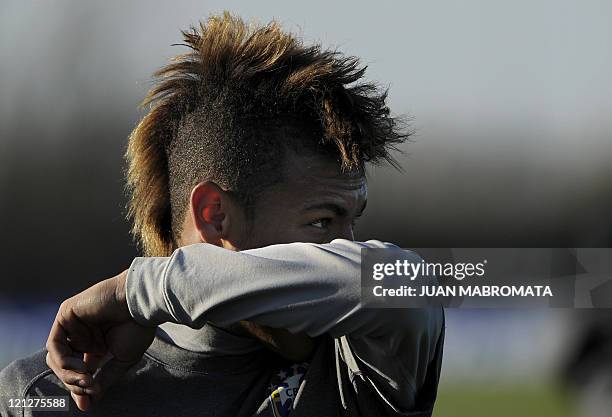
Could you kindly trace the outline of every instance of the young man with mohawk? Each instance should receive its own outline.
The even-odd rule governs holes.
[[[147,257],[136,258],[127,271],[101,282],[62,303],[50,333],[46,348],[5,368],[0,375],[0,395],[4,398],[70,394],[75,402],[67,414],[101,416],[431,416],[440,372],[445,321],[442,308],[404,309],[372,309],[360,300],[360,249],[386,248],[416,263],[418,255],[379,241],[353,242],[353,227],[366,205],[365,164],[393,161],[390,151],[409,136],[385,104],[387,93],[362,80],[365,71],[356,58],[304,44],[274,23],[256,27],[226,13],[212,18],[183,34],[188,51],[157,72],[158,81],[143,104],[152,106],[130,137],[127,155],[129,164],[128,183],[133,230]],[[2,417],[32,411],[9,409],[6,403],[0,405]]]

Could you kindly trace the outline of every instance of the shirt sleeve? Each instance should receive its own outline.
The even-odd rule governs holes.
[[[195,244],[177,249],[171,257],[136,258],[129,269],[126,285],[127,302],[132,316],[143,325],[156,325],[166,322],[173,322],[200,329],[207,321],[223,326],[245,320],[270,327],[287,329],[293,333],[302,332],[314,337],[326,333],[337,336],[349,333],[371,332],[385,323],[379,322],[380,309],[369,309],[361,301],[361,248],[385,248],[398,253],[396,257],[418,263],[421,258],[414,252],[404,250],[394,245],[377,241],[359,242],[338,239],[328,244],[296,243],[277,245],[239,252],[232,251],[209,244]]]

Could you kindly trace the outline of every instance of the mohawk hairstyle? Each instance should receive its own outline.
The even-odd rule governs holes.
[[[322,49],[321,45],[306,46],[297,38],[286,32],[274,21],[266,25],[249,24],[225,11],[182,33],[188,52],[174,58],[172,62],[155,73],[157,81],[141,104],[151,108],[130,135],[126,158],[128,162],[127,189],[129,196],[128,216],[133,222],[132,232],[148,256],[167,256],[174,250],[189,203],[190,190],[201,181],[209,180],[234,193],[245,206],[249,208],[262,188],[282,180],[283,158],[286,149],[307,149],[335,159],[343,171],[362,169],[366,162],[388,162],[398,167],[389,152],[410,136],[401,119],[391,117],[386,103],[387,91],[372,83],[360,82],[366,70],[355,57],[347,57],[336,51]]]

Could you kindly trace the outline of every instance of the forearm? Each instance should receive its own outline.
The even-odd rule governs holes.
[[[271,327],[288,329],[292,332],[304,332],[312,336],[328,332],[336,335],[365,330],[382,324],[377,322],[375,312],[363,310],[360,299],[360,280],[361,248],[387,248],[413,261],[421,260],[417,255],[392,245],[374,241],[363,243],[337,240],[325,245],[301,243],[278,245],[240,252],[234,252],[207,244],[193,245],[179,249],[169,258],[137,258],[130,269],[127,286],[128,303],[133,316],[142,323],[153,324],[170,321],[198,328],[208,321],[223,325],[245,320]]]

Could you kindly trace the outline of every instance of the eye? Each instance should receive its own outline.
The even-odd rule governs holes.
[[[331,221],[331,219],[329,218],[320,218],[308,224],[311,226],[320,229],[326,229]]]

